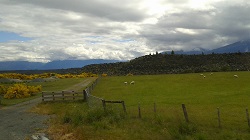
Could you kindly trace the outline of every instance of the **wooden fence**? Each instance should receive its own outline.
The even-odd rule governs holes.
[[[88,94],[90,94],[93,89],[96,85],[98,80],[98,77],[95,81],[84,90],[81,92],[69,91],[53,92],[42,92],[42,101],[55,101],[72,100],[80,100],[87,101]]]
[[[42,101],[57,101],[61,100],[59,101],[68,100],[83,100],[84,98],[83,93],[81,93],[73,91],[64,91],[60,92],[42,92]]]

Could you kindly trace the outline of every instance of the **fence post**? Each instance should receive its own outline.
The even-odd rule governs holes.
[[[126,107],[124,101],[122,101],[122,104],[124,112],[126,113]]]
[[[141,118],[141,114],[140,103],[138,105],[138,112],[139,118]]]
[[[55,92],[52,92],[53,96],[52,94],[53,98],[53,102],[55,100],[54,93]]]
[[[185,104],[182,104],[183,111],[186,122],[189,122],[187,110],[186,109]]]
[[[250,126],[250,122],[249,115],[248,108],[246,108],[246,115],[249,128]]]
[[[88,99],[86,98],[88,97],[87,94],[86,90],[87,89],[83,90],[83,101],[86,102],[87,102]]]
[[[63,100],[65,100],[64,95],[64,91],[62,91]]]
[[[42,101],[44,101],[44,92],[42,92]]]
[[[103,104],[104,111],[106,111],[106,104],[105,100],[102,100],[102,104]]]
[[[220,111],[219,107],[217,107],[217,111],[218,119],[218,124],[219,128],[221,128],[221,124]]]
[[[72,91],[73,95],[73,100],[75,100],[75,93],[76,92]]]

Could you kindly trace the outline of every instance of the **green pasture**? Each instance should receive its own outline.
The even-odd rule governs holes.
[[[211,75],[208,73],[203,73],[207,78],[200,75],[202,73],[186,74],[151,75],[133,76],[116,76],[100,77],[97,84],[91,94],[100,98],[107,100],[121,100],[125,101],[127,113],[124,113],[121,104],[107,104],[106,111],[103,110],[101,100],[90,97],[88,103],[96,103],[92,108],[85,102],[48,102],[39,104],[33,111],[48,114],[54,114],[57,116],[50,121],[50,127],[48,131],[53,139],[59,139],[66,136],[73,136],[67,139],[74,139],[83,140],[87,139],[96,140],[102,139],[117,140],[184,140],[246,140],[250,139],[250,129],[247,122],[246,115],[246,108],[250,106],[250,72],[216,72]],[[65,79],[65,81],[58,81],[58,84],[52,83],[43,83],[45,88],[42,90],[52,91],[65,89],[65,87],[81,81],[78,79]],[[188,113],[189,123],[186,122],[182,110],[182,104],[185,104]],[[221,127],[218,126],[218,106],[220,111]],[[139,103],[141,111],[141,118],[139,118],[138,107]],[[156,112],[154,112],[154,102],[156,106]],[[129,84],[132,81],[136,82],[132,85]],[[238,74],[238,79],[233,76]],[[123,83],[128,82],[128,85]]]
[[[76,84],[81,82],[85,79],[81,78],[69,78],[65,79],[59,79],[55,81],[47,82],[29,82],[25,84],[33,86],[42,85],[42,91],[61,91],[71,87]],[[28,101],[35,98],[41,97],[41,93],[39,93],[34,96],[28,97],[30,98],[14,99],[5,99],[2,97],[0,97],[1,99],[1,105],[8,106],[8,105],[12,105],[23,102]],[[4,85],[8,85],[10,84],[6,84]],[[84,87],[83,88],[84,90]]]
[[[203,78],[200,74],[202,73],[186,74],[152,75],[136,76],[128,76],[106,77],[101,78],[94,90],[92,94],[107,100],[121,100],[125,101],[127,112],[129,118],[138,118],[138,104],[140,104],[142,118],[138,121],[131,119],[124,124],[127,132],[130,127],[135,127],[134,133],[130,132],[131,137],[142,139],[146,136],[146,138],[153,139],[156,134],[159,139],[166,137],[173,139],[250,139],[249,127],[247,123],[246,114],[246,108],[250,107],[250,72],[218,72],[211,75],[208,73],[203,73],[207,78]],[[186,124],[182,110],[181,104],[186,105],[190,123]],[[217,107],[219,107],[221,119],[221,128],[218,127],[218,120]],[[132,81],[136,81],[134,85],[128,84]],[[154,113],[154,102],[156,105],[156,113]],[[107,106],[111,108],[119,106],[119,105]],[[142,137],[140,133],[146,134]],[[235,73],[239,78],[234,77]],[[124,82],[128,82],[127,86]]]

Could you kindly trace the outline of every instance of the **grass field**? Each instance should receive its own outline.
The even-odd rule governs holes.
[[[38,107],[46,109],[48,114],[52,113],[59,114],[57,119],[54,123],[57,128],[64,129],[64,134],[70,134],[78,139],[169,139],[178,139],[189,140],[198,139],[203,140],[226,139],[230,140],[235,139],[239,140],[250,139],[250,130],[247,123],[246,114],[246,108],[250,106],[250,72],[225,72],[223,73],[215,73],[211,76],[210,73],[202,73],[207,76],[204,78],[199,73],[191,74],[155,75],[133,76],[104,77],[100,79],[92,94],[107,100],[124,100],[127,108],[127,115],[121,112],[117,113],[117,110],[110,110],[103,112],[101,106],[99,111],[89,109],[86,103],[64,103],[42,104]],[[186,124],[181,106],[184,102],[186,106],[190,122]],[[220,107],[221,123],[221,128],[218,127],[217,107]],[[106,108],[113,108],[122,110],[120,105],[110,105]],[[140,104],[142,118],[138,118],[138,104]],[[135,85],[124,85],[125,80],[128,82],[135,81]],[[154,113],[154,102],[156,105],[156,113]],[[240,78],[233,77],[236,73]],[[63,112],[60,108],[64,108]]]

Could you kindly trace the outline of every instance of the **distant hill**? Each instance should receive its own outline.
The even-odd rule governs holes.
[[[241,41],[233,43],[234,44],[227,45],[223,47],[208,51],[206,51],[207,55],[209,53],[234,53],[240,52],[242,53],[246,52],[250,52],[250,40],[244,40],[246,41]]]
[[[86,65],[93,64],[111,63],[118,62],[118,60],[111,60],[95,59],[92,59],[88,60],[64,60],[54,61],[46,63],[35,62],[21,61],[10,61],[0,62],[0,69],[1,71],[12,70],[43,70],[60,69],[76,68],[80,68]]]
[[[84,72],[91,72],[96,74],[100,74],[105,73],[109,75],[126,75],[130,73],[136,75],[159,74],[173,74],[186,73],[209,72],[234,71],[250,71],[250,53],[243,53],[237,52],[239,53],[234,53],[212,54],[187,55],[181,54],[159,54],[142,56],[132,60],[128,62],[113,63],[107,64],[95,64],[84,66],[81,71]]]
[[[207,50],[202,48],[196,48],[191,51],[174,51],[176,55],[177,54],[188,54],[186,55],[195,54],[202,54],[202,53],[206,54],[210,54],[214,53],[218,54],[227,53],[235,53],[239,52],[243,53],[246,52],[250,52],[250,40],[246,40],[242,41],[239,41],[222,47],[215,49],[211,50]],[[169,54],[172,52],[170,51],[166,52],[162,52],[165,53]]]

